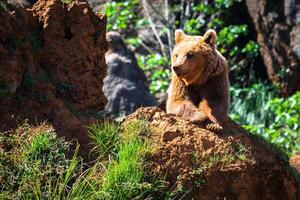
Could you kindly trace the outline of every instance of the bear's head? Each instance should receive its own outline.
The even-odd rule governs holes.
[[[193,36],[187,35],[181,30],[175,30],[175,46],[172,55],[172,70],[180,79],[184,81],[186,85],[198,84],[202,84],[212,77],[219,74],[226,68],[226,64],[223,63],[221,54],[217,51],[216,47],[217,33],[213,30],[209,30],[202,36]]]

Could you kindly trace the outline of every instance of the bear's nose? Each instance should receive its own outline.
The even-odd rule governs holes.
[[[179,72],[179,66],[173,66],[173,69],[176,74]]]
[[[174,72],[178,75],[180,75],[180,70],[181,72],[180,67],[181,66],[174,66],[172,67]]]

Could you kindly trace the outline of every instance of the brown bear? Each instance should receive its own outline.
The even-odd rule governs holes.
[[[195,123],[203,123],[207,129],[214,131],[220,131],[224,129],[228,122],[228,114],[230,101],[229,90],[229,83],[227,61],[219,52],[216,48],[217,33],[213,30],[209,30],[202,36],[195,36],[187,35],[181,30],[175,30],[175,46],[172,55],[172,77],[171,84],[168,90],[168,98],[166,107],[167,113],[172,113],[178,115]]]

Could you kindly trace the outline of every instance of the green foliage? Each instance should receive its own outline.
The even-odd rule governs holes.
[[[258,122],[265,124],[269,124],[270,114],[267,110],[267,106],[268,102],[274,98],[276,93],[274,88],[264,83],[254,83],[251,87],[239,88],[238,86],[234,86],[230,88],[231,96],[231,111],[230,116],[233,120],[237,121],[242,124],[254,124]]]
[[[254,84],[249,88],[245,88],[241,89],[237,88],[231,88],[232,98],[231,118],[243,125],[249,131],[262,137],[283,151],[282,152],[288,156],[292,156],[295,152],[300,151],[300,94],[299,92],[288,98],[279,98],[275,97],[276,93],[276,89],[262,83]]]
[[[201,19],[189,19],[184,25],[184,29],[187,34],[195,35],[199,35],[200,33],[200,28],[204,26],[205,25],[205,21]]]
[[[129,45],[133,45],[135,47],[139,47],[140,46],[142,42],[140,38],[136,37],[138,38],[131,38],[125,39],[125,43]]]
[[[259,54],[259,45],[255,42],[251,40],[245,45],[246,46],[242,49],[242,53],[245,53],[248,57],[253,58],[257,57]]]
[[[30,128],[26,122],[18,129],[16,133],[9,135],[0,135],[0,182],[1,197],[5,199],[33,199],[36,195],[36,189],[39,185],[39,192],[43,194],[44,197],[49,198],[51,195],[51,188],[58,177],[62,176],[66,173],[69,162],[65,155],[66,151],[68,150],[69,144],[63,140],[57,138],[52,128],[46,125],[43,125],[34,129]]]
[[[288,98],[275,98],[268,102],[267,109],[268,107],[268,111],[272,113],[274,120],[270,125],[266,128],[265,133],[261,133],[263,137],[268,139],[270,142],[275,144],[286,153],[290,156],[300,150],[300,92],[298,92],[292,96]]]
[[[110,31],[114,30],[115,31],[119,31],[127,29],[132,23],[134,25],[137,20],[137,15],[135,12],[136,9],[138,4],[138,1],[134,0],[126,0],[128,1],[114,2],[116,1],[108,2],[106,3],[104,7],[104,12],[108,18],[107,29]]]
[[[217,9],[228,8],[232,6],[235,2],[240,2],[243,0],[215,0],[215,6]]]
[[[224,54],[229,48],[230,52],[229,54],[231,57],[236,55],[238,50],[238,48],[233,47],[233,48],[229,45],[232,45],[241,34],[247,34],[247,25],[231,25],[221,29],[218,34],[218,39],[217,44],[220,48],[220,52]]]
[[[7,0],[0,0],[0,12],[4,11],[8,11],[7,2]]]
[[[223,10],[225,11],[226,9],[230,8],[233,4],[237,2],[241,2],[241,0],[216,0],[208,4],[208,2],[207,1],[199,3],[200,4],[195,4],[192,9],[193,9],[194,12],[200,12],[209,15],[211,15],[218,12],[218,11]]]
[[[137,58],[139,67],[145,71],[146,75],[148,75],[151,79],[150,88],[150,92],[153,93],[165,92],[169,84],[170,78],[170,70],[169,68],[170,64],[168,60],[159,54],[150,54],[146,56],[140,55],[137,56]]]

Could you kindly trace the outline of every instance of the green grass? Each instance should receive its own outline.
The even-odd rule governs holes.
[[[176,195],[171,191],[167,191],[164,187],[164,181],[157,177],[153,178],[150,182],[148,179],[150,179],[149,174],[146,173],[145,168],[146,165],[145,158],[147,154],[151,154],[154,148],[149,142],[139,137],[149,133],[148,123],[146,121],[136,120],[124,127],[122,133],[119,147],[116,158],[109,163],[104,172],[101,187],[102,198],[107,199],[114,199],[118,200],[127,199],[142,199],[151,198],[166,199]]]
[[[64,175],[66,172],[70,161],[66,158],[65,153],[68,149],[69,144],[62,139],[58,139],[53,129],[49,125],[44,124],[38,127],[31,128],[26,122],[17,129],[15,133],[8,135],[0,134],[0,152],[1,156],[0,163],[0,192],[1,190],[0,197],[3,199],[32,199],[36,196],[35,191],[38,185],[45,185],[39,190],[45,198],[50,196],[49,189],[57,178]]]
[[[118,153],[117,160],[111,162],[106,171],[103,178],[103,191],[108,195],[110,199],[131,199],[138,196],[145,189],[143,183],[144,172],[143,160],[143,156],[149,149],[149,145],[140,140],[136,136],[130,137],[130,139],[122,144]]]
[[[89,126],[88,128],[90,137],[93,141],[95,145],[94,150],[98,152],[99,153],[99,157],[104,157],[108,155],[108,153],[116,153],[120,138],[119,139],[120,133],[120,125],[116,123],[111,123],[107,121],[103,122],[105,123],[95,123]]]
[[[153,174],[149,174],[146,169],[147,163],[146,159],[148,155],[152,153],[155,147],[142,137],[150,132],[146,121],[136,120],[124,127],[117,123],[112,123],[106,122],[102,124],[98,123],[92,124],[88,129],[99,154],[99,158],[91,164],[83,163],[81,158],[76,155],[80,147],[77,146],[75,153],[71,159],[66,156],[70,144],[57,137],[52,127],[46,124],[42,124],[36,127],[32,127],[27,122],[22,125],[14,132],[10,134],[0,134],[0,199],[92,199],[129,199],[144,199],[148,198],[157,199],[172,199],[180,195],[177,192],[167,188],[163,178]]]

